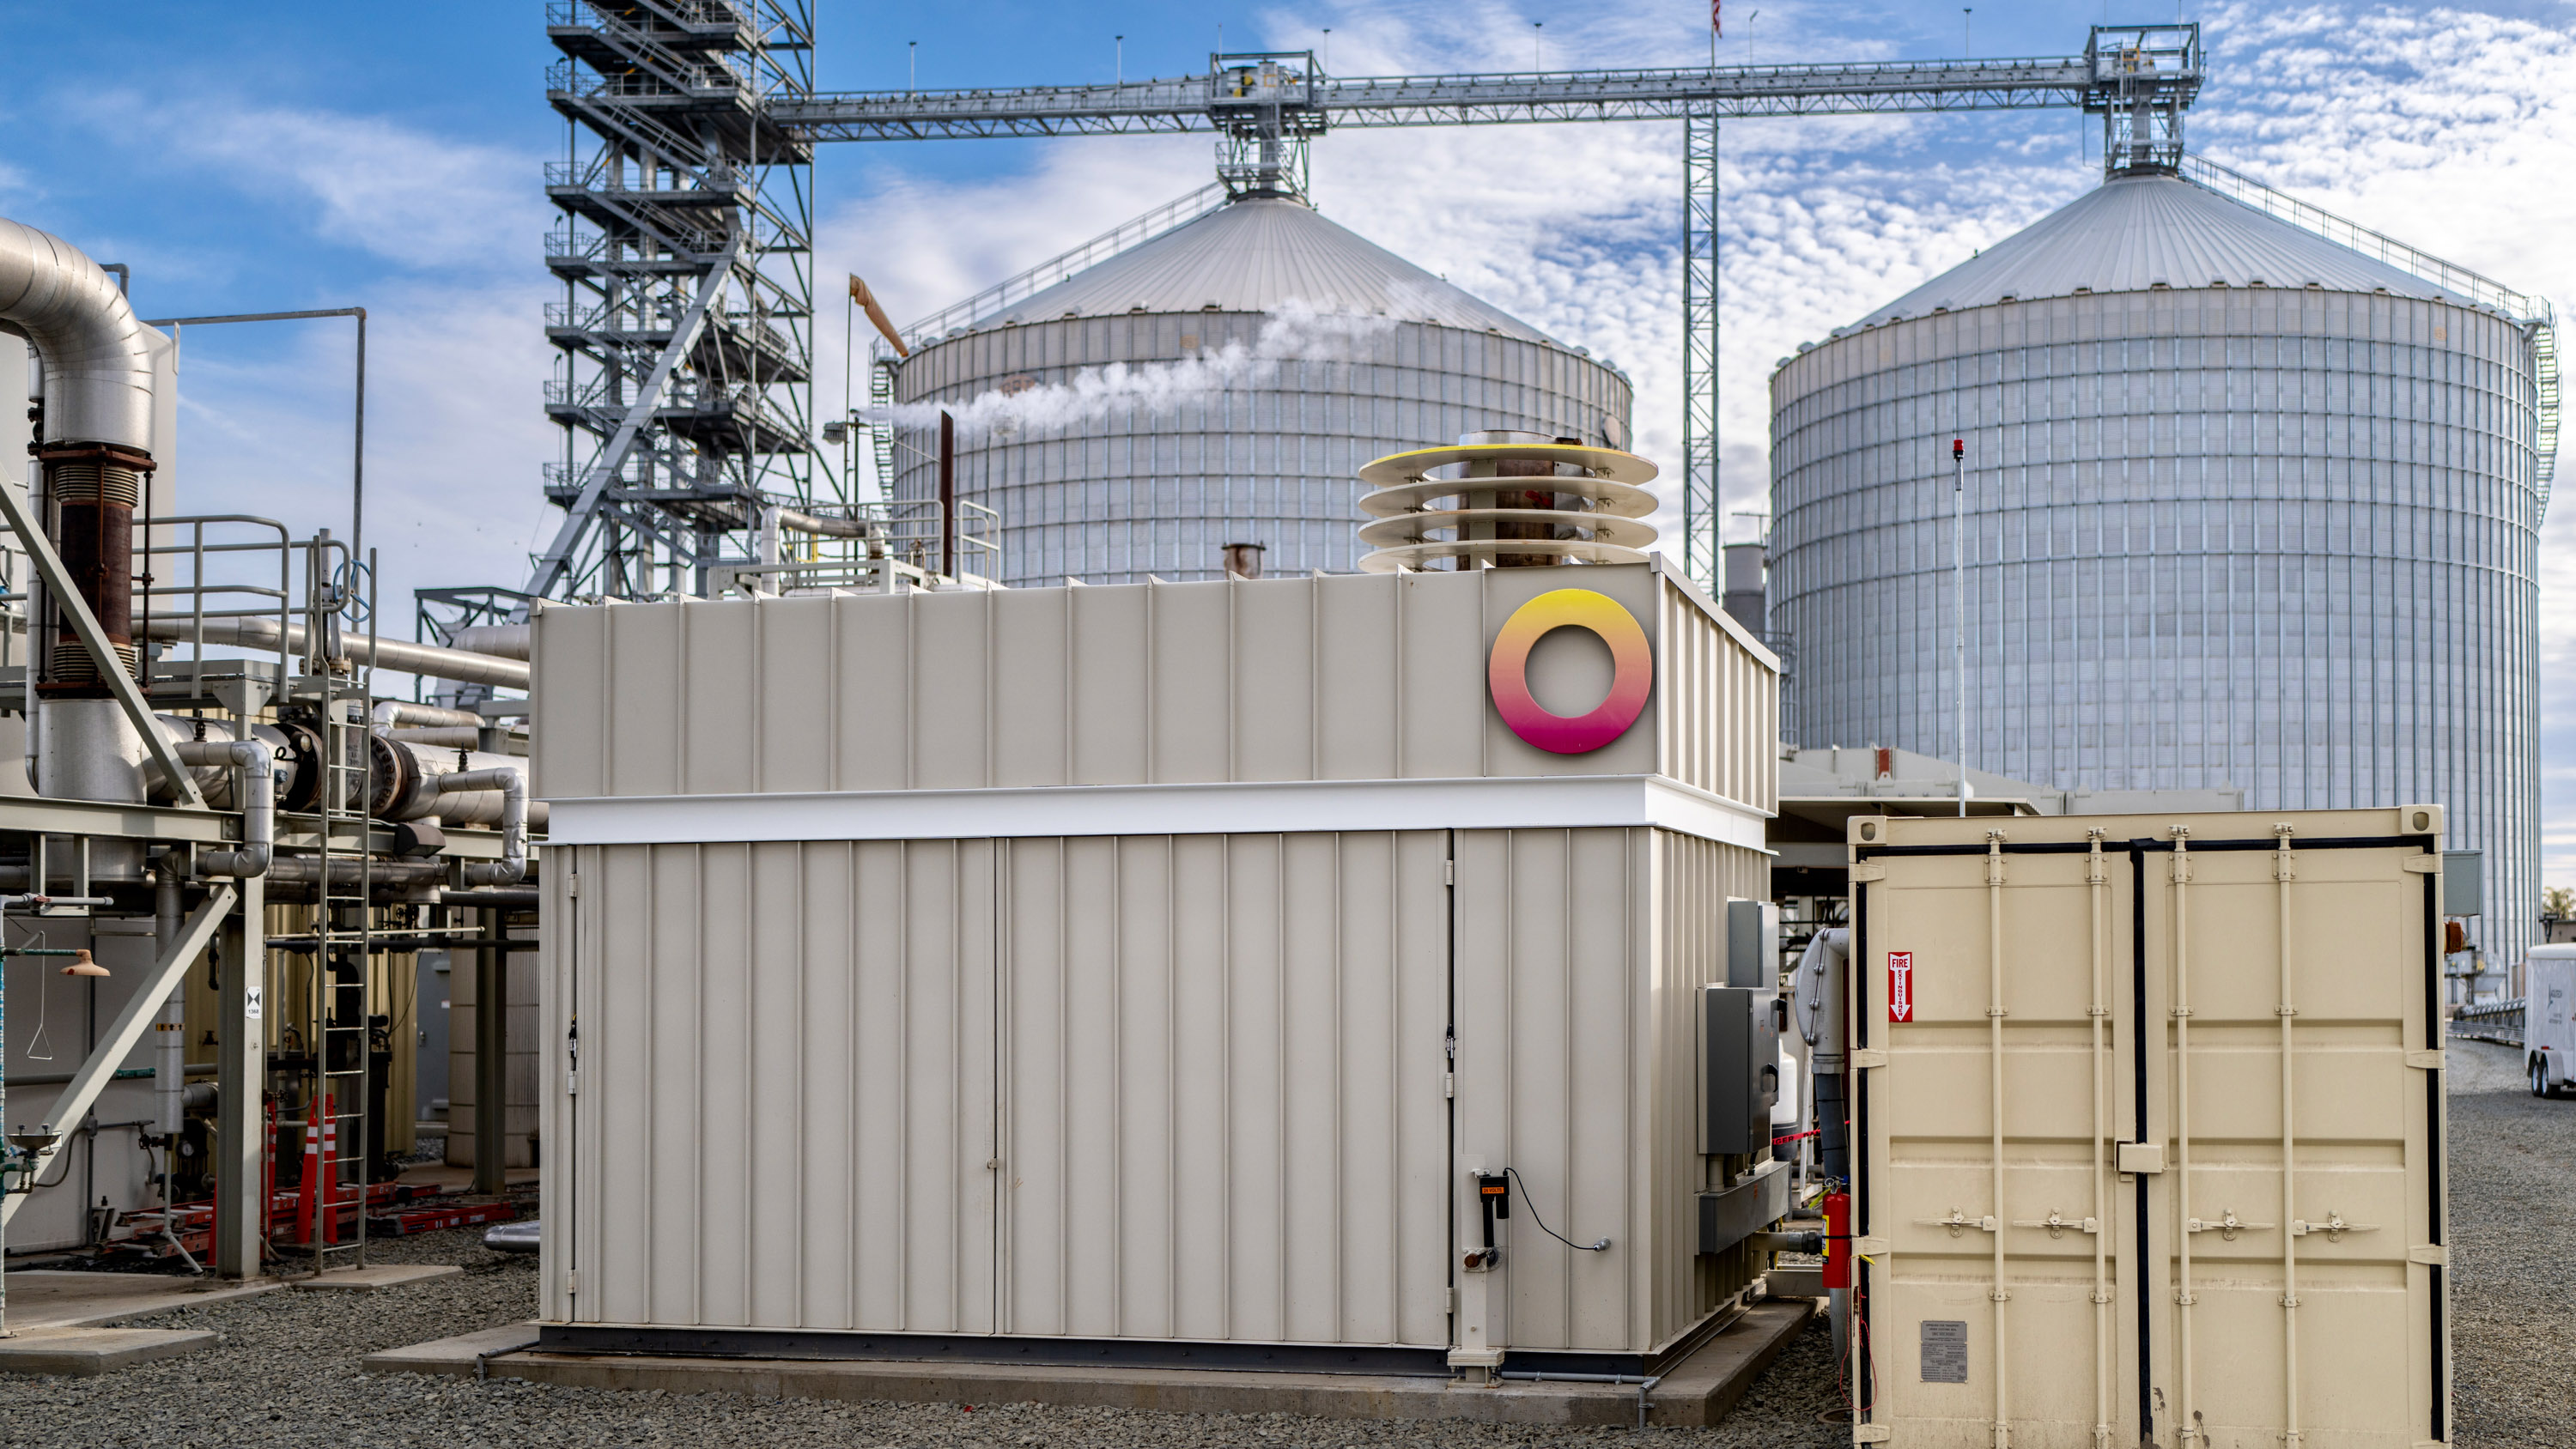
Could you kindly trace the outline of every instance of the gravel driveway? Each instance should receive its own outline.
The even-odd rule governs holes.
[[[385,1245],[378,1259],[463,1263],[466,1274],[376,1295],[282,1293],[157,1316],[152,1324],[213,1329],[226,1337],[212,1351],[93,1379],[0,1379],[0,1445],[47,1449],[223,1449],[247,1445],[531,1449],[535,1446],[953,1446],[957,1449],[1078,1449],[1247,1443],[1277,1446],[1614,1444],[1632,1439],[1628,1430],[1184,1415],[1023,1405],[957,1406],[747,1400],[730,1396],[641,1394],[406,1375],[361,1377],[356,1364],[365,1353],[531,1318],[534,1261],[483,1252],[473,1229]],[[2548,1445],[2576,1448],[2576,1178],[2576,1101],[2538,1101],[2526,1095],[2512,1050],[2465,1042],[2453,1046],[2452,1178],[2458,1449]],[[1847,1443],[1847,1431],[1818,1423],[1819,1412],[1839,1404],[1821,1321],[1787,1350],[1728,1422],[1709,1430],[1655,1430],[1658,1443],[1738,1449],[1819,1449]]]

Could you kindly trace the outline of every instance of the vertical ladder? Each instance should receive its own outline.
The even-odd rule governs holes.
[[[344,682],[335,671],[340,626],[350,613],[357,572],[347,550],[324,535],[312,544],[307,573],[307,677],[319,683],[323,786],[318,803],[319,837],[311,1007],[320,1152],[307,1151],[306,1163],[320,1175],[309,1197],[311,1218],[304,1226],[316,1276],[330,1267],[332,1254],[347,1254],[358,1268],[366,1265],[370,1008],[375,1001],[369,823],[374,780],[369,735],[372,666],[362,664]],[[358,1204],[348,1242],[336,1242],[339,1204]],[[365,619],[372,639],[375,626],[371,588]]]

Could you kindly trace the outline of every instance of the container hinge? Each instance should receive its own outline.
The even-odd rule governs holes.
[[[1444,1072],[1444,1098],[1455,1100],[1455,1071]]]
[[[1889,1442],[1892,1436],[1892,1426],[1877,1424],[1859,1424],[1853,1428],[1853,1443],[1858,1444]]]
[[[2409,1051],[2406,1055],[2406,1065],[2410,1068],[2437,1071],[2446,1069],[2446,1055],[2443,1049]]]
[[[579,883],[580,878],[576,872],[566,876],[567,897],[577,898],[580,893]]]
[[[1854,1069],[1884,1068],[1889,1065],[1888,1053],[1882,1049],[1863,1048],[1852,1051],[1848,1059]]]
[[[2440,1266],[2448,1266],[2447,1246],[2440,1244],[2427,1244],[2411,1247],[2408,1252],[2408,1262],[2413,1263]]]
[[[577,1071],[567,1071],[566,1077],[567,1081],[567,1095],[577,1095],[578,1087],[578,1076]]]
[[[1455,858],[1444,859],[1444,884],[1455,886]]]
[[[1451,1314],[1455,1314],[1457,1306],[1456,1302],[1457,1292],[1456,1287],[1452,1286],[1445,1290],[1445,1311]]]
[[[2438,875],[2442,872],[2443,862],[2439,856],[2425,855],[2416,855],[2404,858],[2401,864],[2404,871],[2411,873]]]
[[[578,1289],[578,1270],[568,1270],[565,1277],[565,1292],[569,1295],[577,1295]]]
[[[1875,862],[1859,862],[1849,866],[1848,879],[1853,883],[1859,883],[1881,881],[1887,879],[1887,869],[1884,864]],[[1861,1428],[1881,1427],[1882,1426],[1865,1426]]]
[[[1852,1239],[1855,1256],[1869,1257],[1883,1255],[1892,1251],[1889,1238],[1878,1236],[1859,1236]]]

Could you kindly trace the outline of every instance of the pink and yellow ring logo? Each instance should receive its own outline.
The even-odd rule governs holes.
[[[1559,754],[1581,754],[1604,747],[1626,732],[1641,712],[1652,686],[1653,664],[1645,633],[1632,615],[1612,599],[1595,591],[1568,588],[1543,593],[1517,609],[1500,630],[1489,658],[1489,689],[1499,714],[1515,735],[1536,747]],[[1601,704],[1581,716],[1559,716],[1539,706],[1529,689],[1526,671],[1528,657],[1542,637],[1561,626],[1588,629],[1608,645],[1614,664],[1613,683]]]

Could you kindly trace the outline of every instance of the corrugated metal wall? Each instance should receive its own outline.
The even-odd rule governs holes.
[[[1773,667],[1670,579],[1645,564],[1191,584],[546,608],[539,617],[536,782],[546,798],[1014,786],[1658,773],[1766,812],[1777,790],[1771,728]],[[1487,646],[1510,612],[1540,592],[1569,586],[1600,590],[1628,608],[1649,631],[1659,659],[1652,723],[1589,755],[1552,755],[1514,737],[1486,699]],[[1541,649],[1531,663],[1540,690],[1582,660]]]
[[[1456,1151],[1519,1170],[1538,1216],[1569,1236],[1614,1238],[1607,1254],[1575,1254],[1518,1220],[1511,1232],[1506,1343],[1636,1353],[1670,1340],[1715,1305],[1697,1270],[1694,987],[1723,979],[1723,899],[1763,893],[1757,853],[1647,829],[1457,832],[1453,897],[1450,831],[575,848],[552,890],[571,932],[551,955],[554,1039],[580,1021],[579,1092],[552,1098],[547,1133],[573,1165],[547,1180],[549,1320],[599,1323],[1447,1346],[1452,1232],[1479,1232],[1452,1146],[1447,1033],[1457,1023]]]
[[[1262,542],[1271,573],[1351,572],[1358,556],[1358,467],[1377,456],[1452,441],[1465,431],[1509,427],[1628,448],[1631,387],[1619,373],[1570,349],[1493,333],[1408,320],[1379,336],[1336,346],[1345,357],[1258,362],[1223,386],[1182,392],[1166,407],[1120,402],[1072,423],[960,439],[955,475],[958,496],[1001,511],[1004,580],[1015,586],[1058,583],[1068,575],[1097,583],[1220,578],[1224,543]],[[1068,319],[989,328],[922,348],[899,372],[898,401],[961,404],[992,391],[1071,383],[1082,370],[1112,365],[1175,367],[1235,345],[1252,350],[1267,319],[1262,313],[1190,312]],[[917,500],[936,498],[936,429],[914,428],[902,432],[895,494]]]
[[[2239,788],[2258,810],[2444,803],[2456,846],[2486,853],[2485,945],[2496,959],[2519,959],[2538,894],[2536,389],[2531,338],[2506,318],[2446,302],[2278,286],[2156,289],[1974,307],[1854,330],[1798,356],[1774,375],[1772,626],[1793,640],[1801,662],[1789,735],[1805,745],[1893,745],[1955,759],[1950,438],[1967,441],[1969,760],[1978,768],[2067,790]]]

